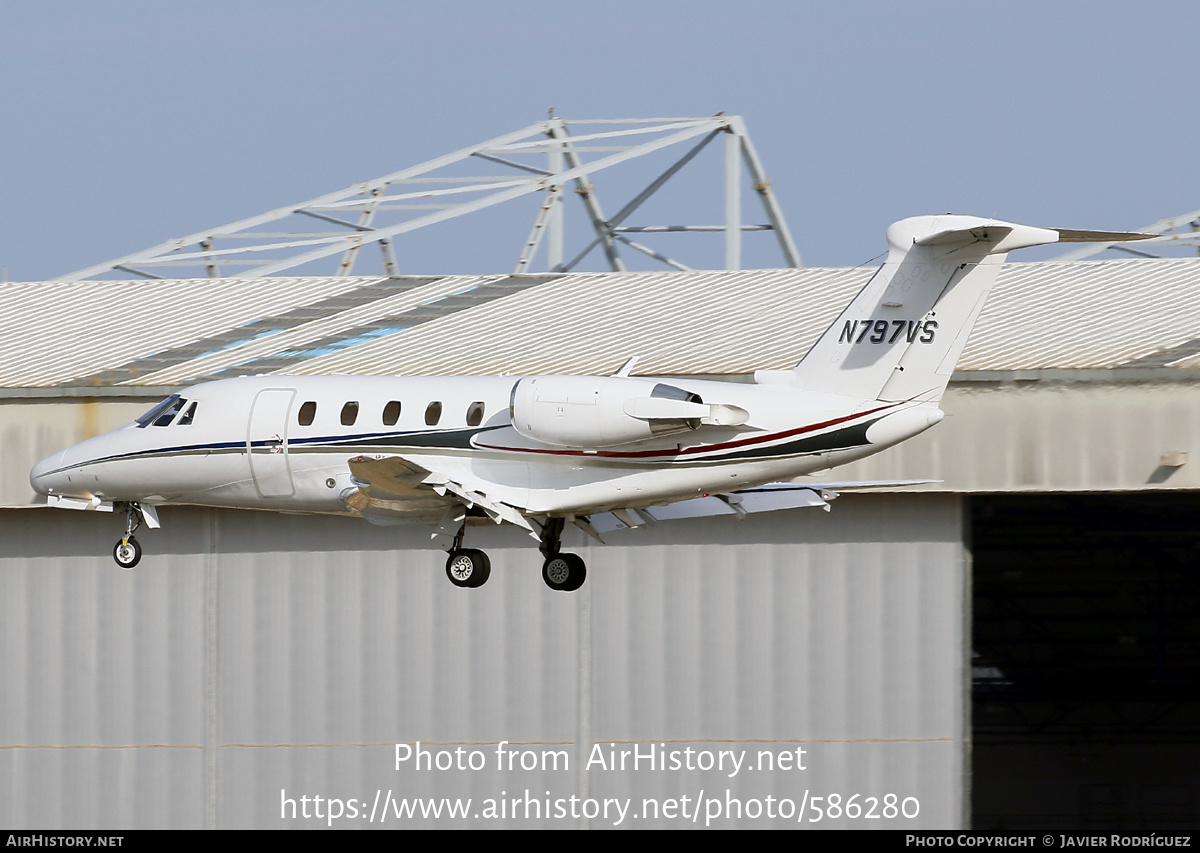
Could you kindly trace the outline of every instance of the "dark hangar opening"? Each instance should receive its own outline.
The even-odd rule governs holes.
[[[972,770],[973,828],[1014,830],[1069,829],[1103,832],[1193,830],[1200,828],[1200,599],[1200,494],[1122,494],[973,496],[968,504],[973,565]]]

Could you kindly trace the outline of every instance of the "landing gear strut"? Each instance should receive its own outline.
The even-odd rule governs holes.
[[[584,561],[578,555],[561,552],[561,535],[565,522],[564,518],[548,518],[541,528],[539,548],[544,558],[542,576],[544,581],[552,590],[570,592],[579,589],[586,579],[586,569]],[[489,557],[482,550],[463,547],[466,524],[461,513],[458,517],[461,521],[447,551],[446,574],[451,583],[460,588],[476,588],[481,586],[489,579],[491,566]],[[448,536],[454,522],[447,518],[443,532]]]
[[[140,561],[142,554],[142,548],[133,535],[143,520],[141,509],[136,503],[129,503],[125,505],[126,517],[126,528],[124,536],[114,545],[113,554],[114,560],[121,569],[128,570],[134,568]]]
[[[560,552],[561,544],[561,534],[565,521],[561,518],[549,518],[545,522],[541,532],[540,550],[545,559],[542,570],[543,580],[552,590],[570,592],[579,589],[586,579],[586,567],[584,561],[578,555]]]
[[[466,588],[474,588],[482,586],[490,577],[490,560],[484,551],[477,549],[466,549],[462,547],[465,530],[465,521],[455,537],[447,558],[446,569],[447,578],[456,586]]]

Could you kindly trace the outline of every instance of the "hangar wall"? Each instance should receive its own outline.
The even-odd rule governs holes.
[[[26,506],[41,501],[29,485],[29,470],[38,460],[81,441],[111,430],[131,421],[165,395],[157,395],[153,398],[100,396],[88,397],[62,396],[10,397],[0,398],[0,506]]]
[[[966,708],[968,573],[961,498],[951,495],[841,497],[830,513],[802,510],[732,521],[685,521],[613,535],[607,547],[567,542],[588,560],[590,580],[578,594],[556,594],[541,584],[535,545],[513,528],[472,528],[473,543],[489,550],[494,566],[490,582],[478,591],[452,588],[423,528],[377,528],[356,520],[183,508],[162,509],[164,528],[141,536],[148,556],[130,573],[114,568],[109,552],[121,526],[113,515],[30,508],[0,510],[5,549],[0,567],[0,824],[15,828],[267,827],[324,825],[326,821],[280,818],[283,799],[318,796],[371,801],[378,796],[473,798],[475,814],[488,797],[631,798],[636,814],[647,797],[660,805],[682,797],[807,802],[830,795],[916,798],[920,813],[912,819],[824,819],[817,827],[951,828],[966,825],[969,735]],[[618,770],[586,766],[594,743],[604,749],[736,750],[804,753],[805,770]],[[436,750],[481,750],[488,763],[481,771],[395,769],[394,744],[419,741]],[[494,751],[501,740],[520,750],[567,750],[570,769],[499,772]],[[612,815],[588,820],[472,819],[473,826],[612,825]],[[628,817],[626,825],[676,827],[683,818]],[[715,826],[796,825],[744,816]],[[339,825],[379,826],[362,816]]]
[[[1200,489],[1200,382],[1162,378],[1121,381],[1119,371],[1105,371],[1107,379],[973,380],[953,383],[942,402],[946,418],[932,429],[887,451],[836,470],[837,480],[929,478],[939,481],[919,489],[965,493],[1078,491],[1085,492]],[[1165,455],[1181,453],[1178,465],[1163,465]]]

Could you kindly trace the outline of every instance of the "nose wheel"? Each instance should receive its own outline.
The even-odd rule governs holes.
[[[142,548],[135,538],[130,535],[119,540],[114,547],[113,552],[114,560],[120,568],[127,570],[134,568],[140,561],[142,554]]]
[[[125,505],[126,519],[126,527],[124,535],[115,545],[113,549],[113,556],[115,561],[120,568],[127,570],[134,568],[139,562],[142,556],[142,548],[132,534],[141,526],[143,519],[142,509],[135,503],[129,503]],[[151,512],[154,520],[158,517]],[[151,526],[158,526],[155,521]]]

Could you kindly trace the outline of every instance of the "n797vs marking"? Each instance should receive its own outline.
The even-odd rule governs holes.
[[[866,320],[846,320],[838,342],[856,344],[866,342],[875,344],[884,343],[893,344],[904,335],[907,343],[931,343],[934,339],[938,324],[935,320],[914,321],[907,320],[866,319]]]

